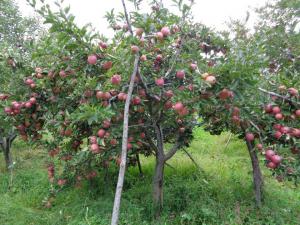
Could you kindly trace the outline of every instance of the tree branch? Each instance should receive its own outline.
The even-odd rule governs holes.
[[[179,142],[180,138],[180,134],[177,134],[176,142],[175,143],[172,148],[171,148],[167,154],[165,154],[164,160],[166,161],[168,160],[176,153],[180,146],[180,140]]]
[[[268,94],[272,96],[275,96],[285,100],[288,102],[290,102],[291,104],[298,105],[299,107],[300,103],[300,102],[296,102],[287,97],[280,95],[274,92],[271,92],[261,88],[258,88],[260,91]]]

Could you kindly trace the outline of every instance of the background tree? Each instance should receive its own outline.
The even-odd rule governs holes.
[[[12,161],[10,150],[12,143],[16,137],[15,129],[12,125],[12,121],[8,118],[5,115],[8,110],[11,114],[14,110],[18,112],[20,104],[12,103],[15,107],[14,109],[8,109],[4,110],[4,106],[9,102],[12,95],[17,101],[21,100],[25,90],[23,87],[23,79],[30,71],[31,55],[33,52],[35,42],[38,38],[44,31],[41,27],[37,19],[33,18],[24,18],[19,11],[18,7],[14,1],[6,0],[0,2],[0,75],[0,135],[0,145],[4,154],[7,168],[11,167]]]

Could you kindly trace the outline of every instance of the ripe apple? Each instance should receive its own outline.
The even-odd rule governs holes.
[[[104,62],[102,66],[103,69],[108,70],[113,67],[111,66],[113,65],[112,61],[106,61],[108,62]]]
[[[164,86],[164,79],[163,78],[159,78],[155,80],[156,85],[162,87]]]
[[[101,41],[99,43],[99,47],[103,49],[106,49],[108,47],[107,44]]]
[[[104,129],[100,129],[97,133],[98,137],[103,138],[104,138],[106,131]]]
[[[140,97],[136,96],[132,99],[132,101],[133,105],[137,105],[141,104],[141,100]]]
[[[167,109],[171,109],[173,105],[171,101],[167,101],[164,105],[164,108]]]
[[[110,142],[111,145],[114,146],[118,144],[117,140],[115,139],[111,139]]]
[[[59,75],[62,79],[63,78],[67,77],[67,73],[63,70],[62,69],[59,73]]]
[[[263,145],[259,143],[256,145],[256,148],[261,151],[263,149]]]
[[[133,147],[131,143],[127,143],[127,150],[133,149],[131,148]]]
[[[274,134],[274,136],[276,139],[280,139],[282,135],[282,134],[280,131],[276,131]]]
[[[255,138],[253,133],[246,133],[246,139],[248,142],[252,142]]]
[[[271,159],[270,160],[277,165],[280,164],[281,160],[282,162],[282,158],[278,155],[274,154],[276,155],[271,156]]]
[[[265,156],[267,160],[271,160],[271,157],[276,154],[275,153],[273,150],[269,149],[265,152]]]
[[[118,100],[122,101],[126,101],[127,97],[127,94],[126,94],[122,92],[118,94]]]
[[[283,114],[281,113],[277,113],[276,115],[275,113],[275,118],[278,120],[282,120],[283,118]]]
[[[116,74],[114,75],[113,75],[111,79],[111,83],[114,85],[119,85],[121,81],[121,76],[117,74]]]
[[[211,75],[209,75],[209,76],[205,78],[205,81],[212,85],[216,83],[216,79],[215,76]]]
[[[134,55],[135,54],[139,52],[139,47],[135,45],[131,46],[131,51]]]
[[[291,96],[295,96],[298,95],[298,90],[294,88],[289,88],[288,91]]]
[[[93,153],[95,153],[99,152],[99,148],[98,144],[91,144],[90,148]]]
[[[272,162],[268,162],[267,165],[267,167],[271,169],[275,169],[277,166],[276,164],[271,161]]]
[[[25,104],[25,108],[31,108],[32,107],[32,103],[30,102],[26,102]]]
[[[57,183],[60,187],[61,186],[65,185],[66,181],[65,179],[58,179]]]
[[[96,55],[92,54],[94,55],[89,55],[87,60],[88,64],[93,65],[95,65],[97,63],[97,59]]]
[[[175,105],[173,107],[174,110],[179,111],[183,110],[184,106],[181,102],[179,102],[175,103]]]
[[[272,104],[267,104],[264,108],[265,112],[268,113],[272,113],[273,112],[273,108]]]
[[[143,140],[146,136],[146,135],[144,132],[140,134],[140,136]]]
[[[295,113],[296,117],[300,118],[300,109],[299,109],[295,111]]]
[[[185,72],[182,70],[176,72],[176,77],[179,79],[184,79],[185,77]]]
[[[156,60],[158,61],[162,61],[163,58],[164,57],[160,54],[156,56]]]
[[[197,64],[193,63],[190,64],[190,69],[191,71],[195,71],[197,68]]]
[[[111,126],[111,122],[108,120],[104,120],[102,124],[103,128],[107,129]]]
[[[147,60],[147,56],[146,55],[142,55],[140,58],[141,61],[143,62]]]
[[[272,113],[275,114],[282,112],[281,111],[280,107],[276,106],[275,105],[272,109]]]
[[[164,38],[164,34],[161,32],[157,32],[156,34],[156,38],[159,40],[163,40]]]
[[[171,90],[169,90],[165,92],[165,96],[168,98],[172,98],[174,95],[173,91]]]

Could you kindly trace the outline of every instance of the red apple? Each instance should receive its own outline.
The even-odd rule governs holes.
[[[270,160],[277,165],[281,163],[280,162],[282,161],[282,158],[278,155],[274,154],[276,155],[271,156]]]
[[[216,79],[215,76],[211,75],[209,75],[209,76],[205,78],[205,81],[212,85],[216,83]]]
[[[164,37],[166,37],[170,35],[170,29],[168,27],[164,27],[161,29],[161,33],[162,33]]]
[[[156,85],[162,87],[164,86],[164,79],[163,78],[159,78],[155,80]]]
[[[274,169],[278,166],[276,164],[272,162],[268,162],[267,165],[267,167],[271,169]]]
[[[121,76],[117,74],[116,74],[112,76],[111,81],[113,85],[119,85],[121,81]]]
[[[184,106],[181,102],[177,102],[173,107],[174,110],[179,111],[183,110]]]
[[[142,55],[140,58],[141,61],[143,62],[147,60],[147,56],[146,55]]]
[[[266,105],[264,109],[266,113],[272,113],[273,109],[273,108],[272,104],[267,104],[269,105]]]
[[[98,137],[103,138],[104,138],[106,131],[104,129],[100,129],[97,133]]]
[[[108,62],[104,62],[102,66],[103,69],[108,70],[112,67],[113,64],[112,61],[106,61]]]
[[[139,52],[139,47],[134,45],[132,46],[131,47],[131,51],[134,55],[135,54]]]
[[[246,133],[246,139],[248,142],[252,142],[255,138],[253,133]]]
[[[272,110],[272,113],[275,114],[282,112],[281,111],[280,107],[276,106],[274,106]]]
[[[194,71],[197,69],[197,64],[193,63],[190,64],[190,68],[193,72]]]
[[[168,98],[172,98],[174,95],[173,91],[171,90],[169,90],[165,92],[165,96]]]
[[[104,120],[102,124],[103,128],[107,129],[111,126],[111,122],[108,120]]]
[[[288,91],[291,96],[295,96],[298,95],[298,90],[294,88],[289,88]]]
[[[280,131],[276,131],[274,134],[274,136],[276,139],[280,139],[282,135],[282,134]]]
[[[118,144],[117,140],[115,139],[111,139],[110,142],[111,145],[114,146]]]
[[[300,118],[300,109],[299,109],[295,111],[295,113],[296,117]]]
[[[160,54],[156,56],[156,60],[158,61],[162,61],[163,58],[164,57]]]
[[[282,120],[283,118],[283,114],[279,113],[277,113],[276,115],[275,113],[275,118],[278,120]]]
[[[265,155],[266,159],[271,160],[271,157],[276,154],[275,153],[273,150],[269,149],[265,152]]]
[[[156,34],[156,38],[159,40],[163,40],[164,36],[162,32],[157,32]]]
[[[184,79],[185,77],[185,72],[182,70],[176,72],[176,77],[179,79]]]
[[[263,149],[263,145],[259,143],[256,145],[256,148],[261,151]]]
[[[89,55],[87,60],[88,64],[93,65],[95,65],[97,62],[97,56],[95,55]]]
[[[143,140],[146,136],[146,134],[145,133],[141,133],[140,136]]]

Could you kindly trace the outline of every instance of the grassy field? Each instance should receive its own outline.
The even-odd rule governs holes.
[[[189,150],[203,170],[198,170],[184,153],[180,152],[168,163],[174,168],[166,167],[164,194],[164,210],[160,221],[152,221],[151,181],[154,163],[153,159],[141,159],[145,178],[140,178],[136,168],[131,168],[127,171],[124,192],[122,202],[121,220],[120,224],[140,225],[145,224],[214,224],[218,225],[225,224],[267,224],[300,225],[300,188],[295,188],[290,182],[280,183],[273,179],[270,172],[264,168],[263,172],[265,180],[265,191],[264,206],[259,210],[255,209],[252,190],[251,169],[248,154],[243,143],[234,138],[225,150],[225,144],[228,138],[228,133],[220,136],[212,136],[199,129],[194,131],[196,137]],[[79,189],[70,188],[59,193],[52,208],[48,209],[44,208],[42,202],[49,190],[49,185],[43,151],[26,149],[21,143],[17,143],[13,153],[16,164],[13,176],[13,187],[8,189],[10,177],[4,172],[2,155],[1,154],[0,183],[0,225],[57,225],[64,224],[81,225],[85,224],[90,225],[109,224],[113,202],[114,190],[117,174],[112,172],[110,182],[105,182],[101,177],[92,189],[88,184]]]

